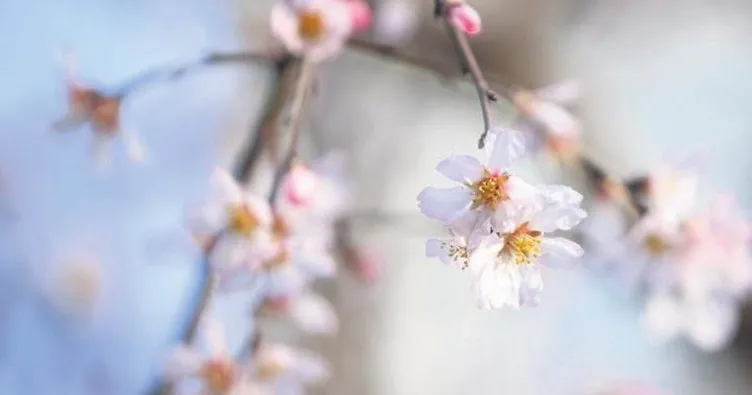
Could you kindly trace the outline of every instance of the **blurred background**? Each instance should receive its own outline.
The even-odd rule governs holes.
[[[200,193],[214,164],[230,167],[238,158],[271,88],[272,69],[262,65],[215,67],[172,81],[149,86],[124,103],[123,127],[140,132],[147,148],[147,162],[131,164],[117,145],[109,169],[104,175],[92,168],[88,130],[54,134],[49,126],[66,111],[63,51],[73,49],[85,80],[111,87],[144,70],[161,65],[186,63],[209,51],[263,47],[268,41],[269,0],[134,0],[127,2],[111,0],[3,0],[0,4],[0,42],[3,64],[0,80],[0,164],[3,212],[0,290],[0,394],[141,394],[159,369],[196,290],[199,256],[193,248],[154,248],[154,240],[182,226],[184,206]],[[335,339],[298,339],[330,358],[335,377],[313,393],[393,395],[434,394],[575,394],[600,383],[623,379],[650,382],[674,395],[752,394],[752,327],[746,319],[735,343],[726,351],[708,356],[682,342],[654,345],[639,324],[639,306],[614,290],[612,283],[584,270],[549,273],[541,307],[517,312],[483,312],[473,305],[467,277],[424,257],[424,240],[442,230],[417,214],[416,196],[423,187],[439,182],[433,166],[448,154],[471,152],[482,124],[473,89],[379,56],[352,49],[323,68],[318,95],[303,136],[303,154],[311,158],[329,149],[346,150],[359,218],[354,218],[354,237],[377,251],[386,266],[382,280],[369,288],[346,276],[320,287],[341,313],[341,332]],[[747,181],[752,113],[746,107],[752,100],[752,8],[746,1],[471,0],[484,17],[484,32],[471,40],[485,71],[512,85],[536,87],[574,77],[583,85],[583,99],[577,110],[585,125],[585,151],[616,176],[640,174],[669,158],[703,148],[712,154],[703,188],[735,192],[745,210],[752,206],[752,192]],[[373,2],[377,14],[393,12],[405,18],[405,32],[383,27],[365,38],[396,44],[409,53],[457,67],[446,33],[431,21],[432,1],[384,0]],[[81,293],[93,287],[100,296],[92,314],[70,320],[53,307],[60,298],[59,280],[76,261],[101,261],[99,282],[74,286]],[[577,174],[564,173],[543,155],[520,165],[520,172],[530,180],[582,183]],[[248,327],[240,301],[228,297],[216,306],[228,320],[233,344],[238,344]],[[262,171],[253,187],[265,192],[270,177]]]

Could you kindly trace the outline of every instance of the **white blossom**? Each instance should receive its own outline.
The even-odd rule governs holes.
[[[296,1],[280,0],[274,6],[271,13],[271,28],[273,33],[286,47],[288,51],[296,55],[304,56],[315,63],[331,57],[339,52],[353,31],[353,16],[347,3],[341,0],[300,0]]]

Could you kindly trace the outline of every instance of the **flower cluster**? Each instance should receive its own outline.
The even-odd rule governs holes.
[[[461,185],[449,188],[428,187],[418,195],[420,211],[428,217],[441,221],[449,231],[451,237],[427,240],[426,252],[429,257],[436,257],[447,264],[468,270],[473,276],[478,306],[486,309],[513,308],[536,305],[543,287],[540,266],[557,268],[567,266],[583,253],[576,243],[563,238],[547,236],[551,231],[571,229],[587,216],[580,206],[583,197],[571,188],[559,185],[530,185],[511,172],[511,167],[525,152],[520,132],[503,128],[495,128],[488,133],[485,163],[470,155],[453,156],[440,162],[436,171]]]
[[[336,264],[332,252],[334,237],[334,223],[346,212],[349,198],[341,173],[343,162],[338,154],[330,154],[308,167],[296,162],[280,182],[280,192],[270,206],[266,199],[246,191],[224,170],[216,169],[212,175],[210,191],[199,209],[190,212],[191,231],[204,250],[220,293],[246,288],[254,291],[256,307],[253,322],[256,333],[260,334],[260,325],[272,319],[287,318],[308,333],[329,335],[338,331],[338,320],[334,309],[324,297],[313,292],[309,287],[316,279],[332,277],[336,272]],[[183,346],[176,355],[175,367],[170,376],[174,379],[188,375],[200,377],[211,393],[230,394],[237,388],[243,389],[240,393],[254,393],[248,387],[268,388],[276,394],[278,385],[287,388],[320,381],[327,376],[327,366],[318,357],[280,345],[262,343],[254,347],[250,362],[242,365],[226,353],[226,348],[213,346],[209,356],[201,359],[195,351],[188,352]],[[216,339],[219,325],[210,323],[214,328],[212,337]]]
[[[617,216],[589,228],[588,239],[604,251],[594,259],[608,262],[613,272],[625,280],[630,288],[647,295],[643,317],[645,324],[658,339],[665,340],[684,333],[697,347],[711,351],[725,347],[732,339],[738,325],[739,304],[748,297],[752,286],[752,252],[749,248],[750,234],[749,224],[738,211],[733,199],[718,195],[708,209],[699,208],[700,180],[698,174],[686,165],[662,167],[650,174],[633,193],[637,202],[644,208],[644,214],[625,234],[610,231],[610,239],[604,236],[608,228],[620,228],[613,222],[622,220]]]

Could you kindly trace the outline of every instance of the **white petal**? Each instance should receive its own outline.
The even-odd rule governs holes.
[[[547,267],[555,269],[571,267],[578,261],[578,258],[582,256],[583,252],[582,248],[576,243],[564,238],[553,238],[543,237],[541,245],[543,255],[540,258],[539,262]]]
[[[131,131],[121,130],[119,134],[121,138],[124,143],[127,153],[131,160],[138,163],[144,162],[146,157],[145,150],[144,146],[139,136],[135,133]]]
[[[199,373],[205,359],[203,355],[196,350],[186,345],[180,345],[172,352],[166,364],[164,373],[166,378],[171,381],[176,381],[184,378],[193,376]]]
[[[656,294],[647,300],[642,319],[653,337],[660,341],[665,341],[677,335],[684,324],[684,318],[677,301],[670,294]]]
[[[447,265],[456,265],[456,262],[453,261],[449,255],[449,252],[445,245],[449,240],[443,240],[434,238],[427,240],[426,245],[426,256],[430,258],[437,258],[443,263]]]
[[[533,110],[533,116],[538,120],[547,126],[549,132],[560,137],[571,138],[575,138],[579,136],[581,132],[581,125],[574,116],[563,108],[553,103],[544,101],[539,101],[535,103]]]
[[[472,275],[476,276],[487,269],[487,267],[496,265],[497,263],[499,251],[500,251],[504,243],[497,237],[493,236],[489,236],[483,239],[479,246],[470,253],[468,261],[468,267]]]
[[[728,301],[699,301],[690,303],[690,311],[688,311],[687,324],[688,335],[697,346],[703,350],[708,351],[717,351],[724,348],[730,344],[734,337],[738,328],[739,322],[739,312],[737,307],[734,302]]]
[[[238,183],[227,170],[218,167],[213,170],[210,181],[210,189],[209,196],[210,200],[225,203],[236,203],[241,201],[243,197],[242,189]]]
[[[553,102],[557,104],[566,106],[571,104],[580,98],[580,88],[579,84],[576,80],[570,79],[553,84],[539,89],[535,91],[535,96],[542,100]]]
[[[329,301],[320,295],[312,292],[307,292],[295,299],[293,303],[290,307],[289,313],[292,319],[306,332],[316,334],[323,334],[332,335],[337,333],[339,326],[338,318],[334,308]]]
[[[437,165],[437,171],[451,180],[461,183],[469,182],[472,183],[482,178],[484,169],[481,163],[474,157],[466,155],[461,155],[457,156],[453,156],[443,160]]]
[[[270,16],[270,26],[273,35],[283,43],[289,52],[296,54],[300,54],[303,50],[304,44],[298,33],[298,20],[294,10],[285,1],[277,1],[272,9]]]
[[[572,188],[565,185],[545,185],[537,187],[547,203],[553,203],[573,205],[577,205],[581,203],[584,196]]]
[[[488,133],[493,133],[495,137],[493,144],[490,148],[489,155],[488,167],[493,170],[504,170],[510,167],[512,163],[521,157],[525,152],[524,139],[519,131],[501,127],[495,127]]]
[[[587,213],[582,209],[576,206],[564,205],[556,205],[554,206],[548,206],[534,215],[530,222],[531,228],[544,232],[552,232],[556,230],[570,230],[581,222],[587,217]]]
[[[538,198],[540,193],[539,188],[526,182],[519,177],[512,175],[507,181],[506,185],[507,193],[510,199],[516,203],[514,204],[524,203],[532,200]]]
[[[290,264],[283,264],[283,266],[273,268],[269,273],[266,280],[265,292],[268,297],[281,297],[299,293],[311,280],[310,276],[306,275],[303,271]]]
[[[294,364],[294,369],[297,376],[302,383],[307,384],[317,384],[328,380],[331,375],[331,369],[328,363],[321,357],[311,352],[302,350],[297,352],[296,358]]]
[[[502,257],[503,262],[493,265],[486,265],[475,278],[476,294],[476,302],[480,308],[489,309],[500,309],[506,307],[517,309],[521,308],[520,301],[520,289],[522,285],[522,277],[518,268],[510,261],[511,257]]]
[[[471,193],[469,189],[463,187],[443,188],[427,187],[418,196],[418,205],[421,212],[428,217],[448,223],[453,221],[459,217],[465,212],[472,202]]]
[[[520,269],[522,275],[522,279],[520,291],[520,302],[521,306],[527,306],[531,307],[536,306],[539,304],[540,295],[543,289],[543,280],[540,271],[534,266],[525,266]]]
[[[208,314],[201,318],[201,328],[202,336],[207,346],[209,351],[212,356],[224,356],[228,355],[228,349],[226,341],[224,325],[219,321]]]

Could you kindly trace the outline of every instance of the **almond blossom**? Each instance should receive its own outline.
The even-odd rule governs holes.
[[[244,192],[241,187],[226,170],[218,168],[213,171],[209,194],[198,209],[189,213],[189,227],[196,240],[202,245],[221,281],[223,277],[231,277],[237,274],[255,270],[278,253],[279,247],[272,236],[272,214],[266,200],[251,193]]]
[[[259,318],[287,317],[302,330],[308,333],[326,335],[333,335],[337,333],[339,326],[337,315],[334,308],[328,300],[322,296],[309,290],[305,290],[298,294],[265,299],[257,314]]]
[[[254,380],[270,389],[275,395],[296,395],[304,393],[304,387],[322,383],[330,377],[330,367],[321,357],[308,351],[295,349],[281,344],[264,343],[258,349],[251,362]]]
[[[561,268],[571,265],[583,252],[579,245],[565,238],[547,237],[546,233],[558,230],[569,230],[586,217],[586,213],[578,207],[583,197],[570,188],[562,186],[548,186],[542,188],[536,203],[520,207],[510,217],[505,227],[495,229],[495,233],[485,238],[481,246],[472,253],[468,260],[468,266],[475,280],[476,300],[480,307],[486,309],[515,308],[537,305],[539,296],[543,286],[540,269],[540,265],[551,268]]]
[[[569,80],[534,91],[521,90],[515,93],[513,99],[522,116],[515,125],[517,129],[536,131],[539,126],[543,127],[541,139],[546,148],[558,156],[569,160],[578,154],[582,130],[581,124],[566,107],[572,104],[579,96],[579,87],[575,81]]]
[[[204,317],[201,322],[202,336],[204,347],[198,348],[183,345],[177,348],[171,356],[166,367],[165,375],[166,379],[174,383],[180,383],[190,381],[198,381],[201,385],[203,393],[209,395],[245,395],[264,392],[254,392],[255,385],[251,378],[252,371],[250,366],[240,366],[234,360],[227,347],[222,325],[208,317]]]
[[[450,0],[445,3],[446,10],[450,22],[468,36],[473,36],[480,33],[482,24],[480,15],[473,7],[461,0]]]
[[[353,8],[349,3],[342,0],[279,0],[274,6],[271,13],[271,28],[273,33],[285,46],[290,53],[300,56],[304,56],[312,62],[319,62],[335,55],[339,52],[352,33],[358,18],[362,18],[362,15],[353,13]]]
[[[496,128],[489,134],[494,136],[492,145],[488,145],[488,158],[485,164],[473,156],[465,155],[452,156],[440,162],[435,170],[461,185],[449,188],[427,187],[418,196],[418,206],[423,214],[451,226],[459,222],[471,221],[478,225],[498,212],[505,213],[514,209],[515,205],[528,201],[535,195],[536,189],[509,172],[510,165],[524,154],[524,149],[519,132],[501,128]]]
[[[117,96],[110,96],[85,85],[78,81],[73,55],[67,55],[67,68],[68,111],[65,117],[55,122],[53,128],[59,131],[68,131],[80,127],[86,123],[90,123],[94,134],[93,156],[97,165],[101,168],[107,166],[109,145],[114,138],[119,136],[125,144],[128,154],[132,160],[139,162],[143,161],[145,156],[143,145],[138,135],[130,131],[126,131],[121,128],[120,115],[122,100]]]

